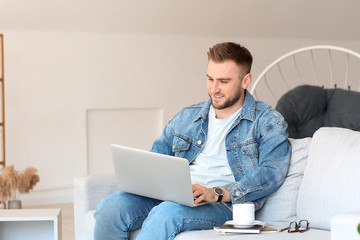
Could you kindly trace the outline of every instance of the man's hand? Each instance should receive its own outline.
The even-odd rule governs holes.
[[[212,188],[207,188],[201,185],[197,184],[193,184],[192,187],[193,195],[195,200],[194,203],[196,204],[206,202],[216,202],[218,197],[217,196],[214,192]]]
[[[194,203],[196,204],[206,202],[210,203],[213,202],[217,202],[218,198],[213,189],[214,188],[207,188],[201,185],[197,184],[193,184],[192,187],[193,195],[195,200]],[[222,201],[228,202],[231,201],[230,193],[223,187],[222,188],[224,191],[224,196]]]

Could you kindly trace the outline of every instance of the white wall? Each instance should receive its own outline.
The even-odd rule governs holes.
[[[166,123],[181,107],[207,99],[205,87],[205,76],[207,65],[206,53],[209,47],[220,41],[237,41],[248,47],[255,57],[253,72],[255,78],[270,61],[288,51],[312,44],[335,44],[360,52],[360,42],[335,42],[315,40],[263,39],[232,37],[201,36],[189,35],[167,35],[61,32],[8,30],[3,32],[5,39],[5,79],[6,157],[7,165],[14,164],[16,168],[23,169],[28,166],[35,166],[39,171],[41,180],[32,193],[23,197],[24,205],[35,205],[43,203],[72,202],[72,185],[74,177],[87,174],[88,165],[87,120],[87,111],[93,109],[161,109],[163,118],[161,124]],[[141,142],[143,132],[147,126],[129,126]]]

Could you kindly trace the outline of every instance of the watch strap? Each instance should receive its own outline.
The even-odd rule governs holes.
[[[223,197],[223,195],[218,195],[218,199],[217,202],[221,202],[221,201]]]

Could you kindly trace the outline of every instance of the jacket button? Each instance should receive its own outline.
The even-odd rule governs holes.
[[[198,145],[201,145],[202,143],[201,139],[200,141],[199,139],[197,142]]]

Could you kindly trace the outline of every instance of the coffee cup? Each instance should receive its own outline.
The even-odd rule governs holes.
[[[253,203],[252,202],[248,202],[246,203],[238,204],[234,204],[233,207],[233,221],[235,225],[248,225],[253,223],[255,219],[255,208]]]

